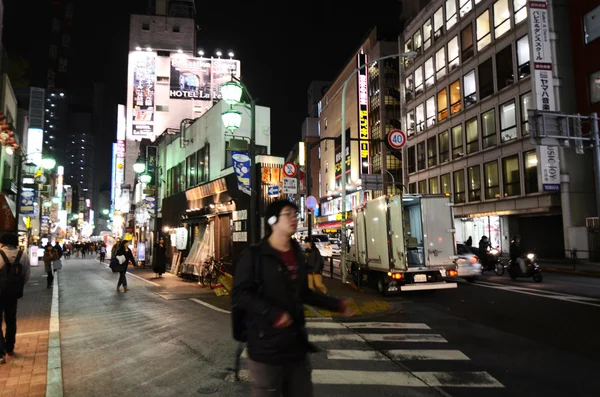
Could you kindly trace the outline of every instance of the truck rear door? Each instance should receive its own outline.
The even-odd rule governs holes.
[[[424,243],[426,262],[426,266],[449,266],[453,265],[456,254],[455,231],[454,227],[453,210],[450,204],[450,199],[445,196],[426,196],[421,198],[421,207],[422,211]]]

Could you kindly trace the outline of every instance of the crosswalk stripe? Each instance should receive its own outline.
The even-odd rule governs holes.
[[[497,388],[503,388],[503,385],[493,377],[483,370],[478,372],[413,372],[413,374],[426,382],[429,386],[446,387],[474,387]]]
[[[448,341],[438,334],[359,334],[366,340],[372,342],[422,342],[443,343],[447,343]]]
[[[375,350],[338,350],[334,349],[327,351],[327,359],[334,360],[362,360],[381,361],[385,361],[390,359],[380,352]]]
[[[306,328],[317,329],[345,329],[347,328],[343,325],[339,323],[335,322],[316,322],[312,321],[314,322],[309,322],[306,324]]]
[[[359,328],[368,328],[370,329],[374,328],[391,329],[416,329],[427,330],[431,328],[425,324],[421,323],[407,323],[373,322],[361,322],[359,323],[342,323],[343,326],[354,329]]]
[[[399,349],[387,350],[386,352],[389,356],[398,361],[409,360],[464,360],[462,361],[471,360],[459,350],[443,350]]]
[[[309,342],[322,342],[345,341],[352,341],[365,342],[359,335],[355,334],[309,334]]]

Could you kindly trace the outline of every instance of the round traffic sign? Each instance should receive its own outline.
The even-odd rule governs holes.
[[[309,196],[306,200],[306,205],[308,209],[313,210],[317,208],[317,199],[313,196]]]
[[[285,176],[289,177],[293,177],[295,176],[297,172],[297,168],[295,164],[290,162],[286,162],[284,165],[283,170]]]
[[[407,139],[405,133],[399,129],[395,129],[390,132],[387,137],[387,142],[388,146],[392,149],[397,150],[401,149],[406,143]]]

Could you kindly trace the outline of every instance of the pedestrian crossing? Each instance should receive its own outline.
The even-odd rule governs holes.
[[[439,387],[444,388],[480,388],[484,389],[503,388],[503,384],[485,371],[474,370],[472,360],[461,351],[448,348],[449,341],[423,323],[371,322],[351,322],[341,323],[331,320],[312,319],[307,321],[309,340],[323,351],[311,355],[312,377],[314,385],[330,385],[371,386],[417,388]],[[243,381],[248,381],[249,377],[244,362],[248,358],[246,350],[242,354],[242,367],[239,378]],[[420,370],[414,371],[406,368],[416,368]],[[233,373],[228,379],[234,381]]]

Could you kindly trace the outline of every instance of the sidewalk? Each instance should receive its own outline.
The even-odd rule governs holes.
[[[25,286],[24,297],[18,301],[17,320],[17,331],[15,351],[15,356],[6,356],[6,364],[0,364],[0,396],[21,397],[41,397],[46,396],[48,353],[48,347],[52,298],[52,289],[47,289],[43,261],[40,266],[32,267],[29,283]],[[54,288],[58,288],[58,278],[54,278]]]
[[[574,264],[570,259],[553,260],[543,259],[538,262],[544,272],[557,273],[593,277],[600,277],[600,264],[587,262],[582,260]]]
[[[129,268],[128,272],[160,286],[160,290],[155,291],[160,295],[168,294],[179,295],[178,290],[182,294],[190,294],[188,298],[194,298],[201,301],[205,306],[227,312],[231,312],[231,296],[217,296],[207,287],[203,287],[195,282],[186,281],[170,273],[165,273],[162,278],[157,278],[149,266],[143,268]],[[388,313],[397,310],[394,304],[383,300],[373,291],[365,292],[359,291],[351,284],[343,285],[339,279],[324,278],[324,283],[328,290],[328,295],[348,299],[352,308],[357,313],[357,317]],[[306,306],[305,317],[336,317],[337,313]]]

